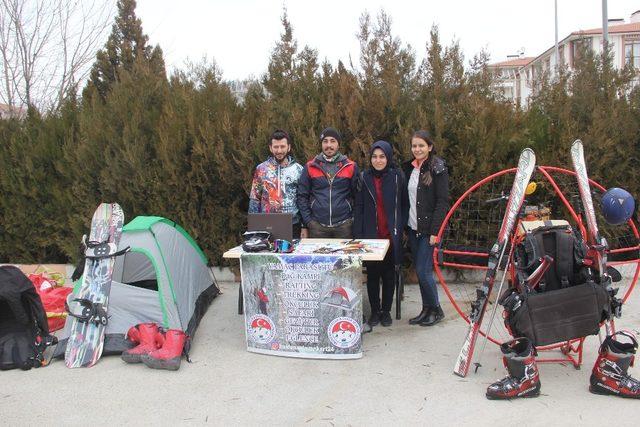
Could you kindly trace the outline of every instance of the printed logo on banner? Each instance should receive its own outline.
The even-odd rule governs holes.
[[[276,329],[272,320],[268,317],[262,314],[258,314],[251,317],[250,319],[248,331],[249,335],[254,342],[261,344],[267,344],[272,341],[276,333]]]
[[[343,349],[350,348],[359,341],[361,330],[360,325],[354,319],[347,317],[338,317],[329,324],[327,331],[330,342],[336,347]]]

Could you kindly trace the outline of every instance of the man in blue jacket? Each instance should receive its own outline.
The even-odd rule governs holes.
[[[321,238],[352,238],[353,211],[353,201],[357,184],[358,170],[356,163],[350,160],[338,151],[342,137],[336,129],[330,127],[323,130],[319,138],[322,145],[322,152],[305,164],[298,183],[297,201],[303,224],[302,237]]]

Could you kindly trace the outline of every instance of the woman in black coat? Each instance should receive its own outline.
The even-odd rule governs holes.
[[[393,149],[387,141],[377,141],[372,146],[370,152],[370,167],[361,173],[359,187],[355,198],[354,221],[354,237],[366,239],[389,239],[390,247],[383,261],[379,262],[366,262],[367,274],[367,287],[371,309],[370,325],[374,326],[381,322],[383,326],[389,326],[393,322],[390,313],[395,287],[395,267],[402,263],[402,236],[406,224],[407,202],[406,185],[403,172],[393,164]],[[380,279],[382,279],[382,302],[380,298]]]
[[[424,326],[431,326],[443,319],[444,314],[440,306],[437,288],[433,275],[433,250],[436,243],[438,232],[449,208],[449,182],[447,166],[442,158],[436,156],[434,143],[427,131],[416,131],[413,136],[411,142],[411,149],[414,159],[402,165],[407,181],[407,189],[409,202],[407,212],[407,230],[409,242],[420,287],[423,308],[419,315],[411,319],[409,323]]]

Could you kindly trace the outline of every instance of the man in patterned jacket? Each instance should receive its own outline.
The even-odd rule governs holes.
[[[299,238],[301,230],[301,221],[296,201],[298,181],[303,167],[289,154],[291,149],[291,141],[287,132],[277,129],[271,136],[269,142],[269,149],[272,155],[264,162],[257,166],[253,178],[250,195],[249,208],[248,213],[293,213],[293,238]]]

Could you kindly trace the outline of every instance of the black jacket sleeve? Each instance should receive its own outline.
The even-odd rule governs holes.
[[[366,190],[362,181],[362,175],[358,174],[356,179],[358,180],[358,184],[356,185],[355,194],[354,213],[353,232],[354,238],[363,238],[364,228],[364,193],[362,193]]]
[[[436,204],[434,209],[429,231],[430,235],[437,235],[447,213],[449,208],[449,182],[448,171],[445,167],[444,170],[438,174],[434,174],[433,181],[436,199]]]

